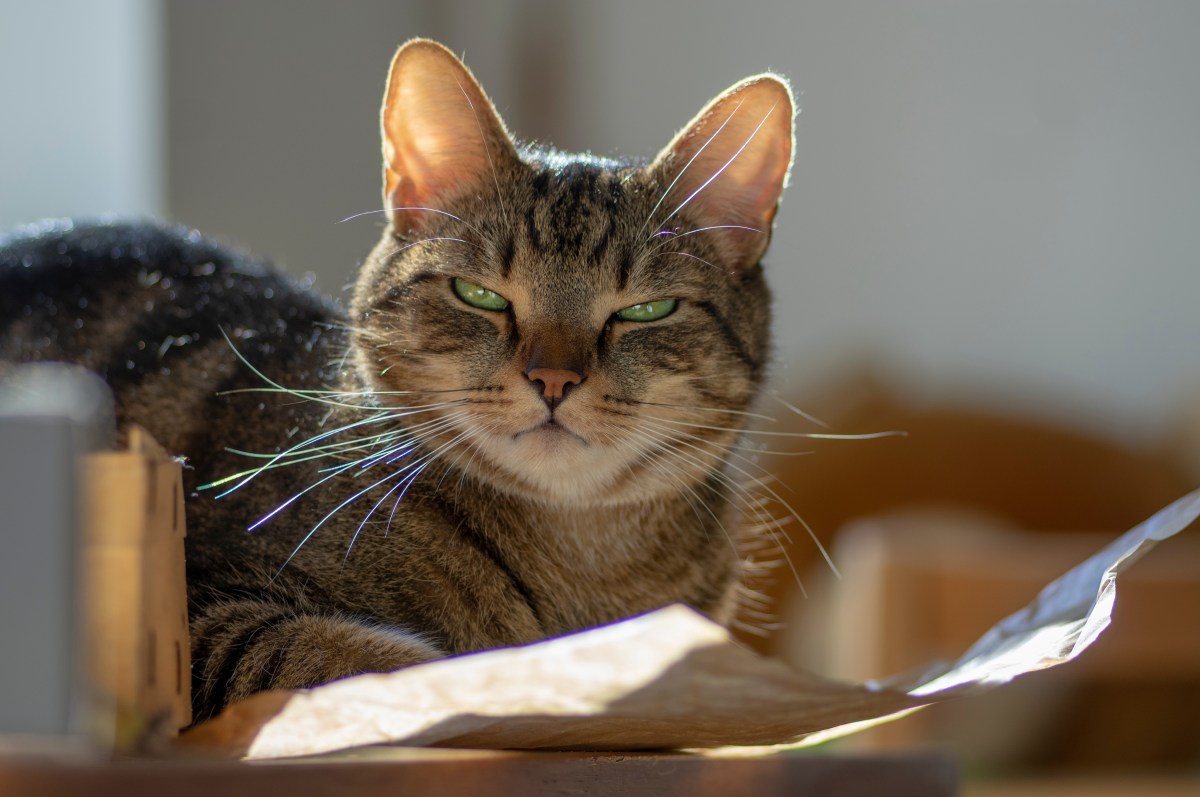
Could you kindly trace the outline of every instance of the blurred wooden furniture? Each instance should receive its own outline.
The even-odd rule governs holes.
[[[1193,797],[1200,792],[1200,777],[1177,776],[1147,777],[1095,777],[1055,778],[1036,780],[1024,779],[1007,782],[988,782],[964,787],[962,797]]]
[[[1172,441],[1135,448],[1037,420],[949,401],[910,398],[867,374],[788,399],[830,426],[825,430],[777,405],[763,407],[780,422],[767,428],[775,431],[857,433],[899,430],[907,436],[873,440],[771,440],[770,448],[780,451],[812,451],[811,457],[762,457],[760,465],[778,481],[777,490],[826,546],[849,521],[907,507],[937,505],[988,514],[1027,531],[1051,534],[1081,531],[1120,533],[1200,485],[1200,476],[1187,469]],[[825,568],[816,547],[804,531],[791,528],[788,555],[802,577]],[[765,588],[775,606],[786,606],[798,590],[790,569],[780,567]],[[769,641],[758,649],[776,652]]]
[[[1067,669],[1030,675],[997,693],[925,709],[900,722],[877,728],[853,740],[854,749],[895,749],[956,743],[964,757],[1075,769],[1132,769],[1200,764],[1200,534],[1187,533],[1151,552],[1122,578],[1113,619],[1113,629]],[[1043,586],[1111,541],[1110,534],[1032,534],[1007,528],[991,519],[957,513],[911,511],[859,521],[839,534],[836,553],[843,577],[819,598],[829,609],[826,622],[807,639],[821,639],[826,657],[819,670],[855,680],[882,677],[911,670],[925,662],[957,656],[997,620],[1026,606]]]

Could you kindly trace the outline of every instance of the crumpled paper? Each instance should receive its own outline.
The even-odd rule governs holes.
[[[1020,675],[1069,662],[1095,641],[1111,620],[1119,575],[1158,542],[1178,533],[1200,516],[1200,489],[1173,503],[1043,589],[1030,605],[996,624],[953,664],[932,666],[918,676],[855,685],[830,681],[756,654],[736,643],[723,628],[684,606],[673,606],[611,625],[523,647],[489,651],[421,665],[387,674],[357,676],[306,691],[265,693],[251,697],[184,735],[184,743],[254,759],[308,755],[376,744],[486,748],[581,750],[636,750],[809,744],[873,725],[928,704],[995,688]]]

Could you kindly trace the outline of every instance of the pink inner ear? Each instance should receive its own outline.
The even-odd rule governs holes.
[[[473,191],[496,190],[493,170],[500,161],[515,157],[515,148],[486,95],[465,67],[443,46],[419,40],[401,48],[393,62],[382,114],[385,168],[384,202],[394,210],[395,229],[402,234],[420,228],[434,213],[404,208],[427,208],[444,211],[456,198]]]
[[[790,170],[793,145],[793,104],[786,84],[771,75],[745,81],[715,100],[662,152],[656,162],[662,179],[673,184],[655,218],[660,225],[679,215],[705,227],[720,227],[713,235],[735,268],[754,264],[765,247],[775,211]],[[748,227],[758,231],[737,230],[732,227]]]

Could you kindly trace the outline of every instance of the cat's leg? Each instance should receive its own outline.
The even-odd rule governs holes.
[[[261,690],[310,687],[355,674],[388,671],[443,657],[444,653],[419,635],[329,612],[319,612],[272,601],[238,600],[210,605],[191,619],[193,688],[193,702],[197,720],[208,718],[226,705]]]

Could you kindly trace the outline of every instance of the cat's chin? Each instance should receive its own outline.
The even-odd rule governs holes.
[[[596,505],[630,500],[630,492],[620,488],[630,464],[610,446],[592,442],[573,431],[566,425],[554,422],[544,422],[504,437],[497,436],[479,444],[484,461],[476,464],[484,466],[478,474],[505,491],[540,501],[574,505]]]

